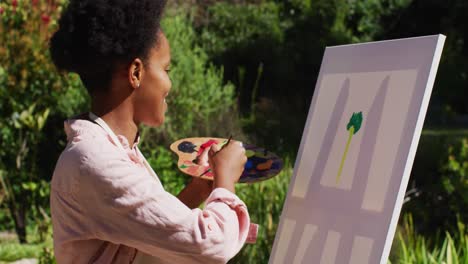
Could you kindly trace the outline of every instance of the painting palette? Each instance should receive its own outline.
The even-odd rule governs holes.
[[[208,163],[206,162],[207,158],[203,156],[202,158],[204,150],[216,144],[220,148],[228,142],[228,139],[220,138],[199,137],[195,138],[189,138],[181,139],[171,144],[170,149],[178,155],[178,168],[184,173],[194,177],[198,177],[209,180],[213,180],[213,174]],[[283,169],[283,160],[275,154],[264,148],[262,148],[249,144],[245,144],[243,145],[246,150],[247,161],[243,172],[239,180],[240,183],[251,183],[265,180],[277,175]]]

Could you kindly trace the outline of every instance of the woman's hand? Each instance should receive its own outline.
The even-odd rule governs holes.
[[[240,142],[236,141],[230,141],[230,143],[226,145],[221,149],[216,145],[212,145],[208,153],[209,163],[214,175],[214,188],[219,188],[217,187],[225,188],[229,190],[234,193],[235,191],[234,185],[239,179],[244,169],[247,158],[245,154],[245,150],[242,146]]]
[[[200,178],[194,177],[190,183],[182,190],[178,197],[182,202],[192,209],[197,207],[208,198],[213,188],[224,188],[234,193],[235,191],[234,185],[239,179],[244,169],[247,158],[245,155],[245,149],[242,147],[240,142],[234,141],[230,141],[230,143],[224,146],[222,150],[216,145],[213,145],[209,148],[205,149],[197,159],[197,164],[205,166],[209,164],[214,175],[214,181],[206,180]]]

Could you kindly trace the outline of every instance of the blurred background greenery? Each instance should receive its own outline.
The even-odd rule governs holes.
[[[169,144],[179,138],[195,136],[226,136],[232,133],[236,138],[274,149],[285,161],[285,169],[278,177],[262,183],[238,186],[237,193],[247,203],[253,221],[262,225],[259,240],[256,245],[248,245],[229,263],[267,263],[270,253],[312,96],[325,46],[443,33],[447,39],[425,124],[414,165],[390,259],[391,263],[468,263],[468,243],[465,225],[468,220],[468,134],[468,29],[466,20],[468,2],[464,0],[238,0],[225,1],[204,0],[171,0],[162,26],[171,44],[173,63],[171,74],[174,89],[169,99],[170,110],[165,125],[157,129],[142,128],[142,150],[170,193],[177,193],[188,179],[177,171],[174,157],[168,149]],[[79,78],[73,74],[59,74],[52,65],[48,49],[48,39],[56,28],[56,22],[66,0],[0,0],[0,261],[7,262],[25,258],[36,258],[42,263],[54,263],[51,239],[50,213],[48,204],[49,184],[56,160],[66,143],[62,127],[64,119],[85,111],[90,103]]]

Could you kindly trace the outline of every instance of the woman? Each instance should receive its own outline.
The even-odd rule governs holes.
[[[50,201],[54,236],[55,257],[59,263],[225,263],[241,249],[249,234],[250,222],[246,206],[234,193],[234,184],[238,181],[246,161],[245,152],[240,143],[232,141],[221,151],[215,147],[208,150],[209,161],[215,175],[213,186],[202,180],[194,179],[177,197],[165,192],[158,178],[138,149],[138,124],[157,126],[162,125],[167,105],[165,100],[171,88],[171,82],[168,75],[170,64],[170,46],[160,27],[159,21],[165,4],[164,0],[71,0],[59,21],[59,28],[52,38],[50,47],[52,58],[58,69],[78,73],[93,100],[91,112],[66,121],[65,126],[68,143],[58,161],[53,175]],[[206,205],[204,211],[197,208],[206,199]]]

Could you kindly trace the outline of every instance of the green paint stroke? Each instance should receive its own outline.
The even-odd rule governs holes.
[[[336,179],[336,183],[338,184],[339,183],[342,172],[346,158],[349,148],[353,135],[357,133],[360,129],[362,124],[363,118],[362,112],[358,112],[360,113],[353,113],[346,128],[349,132],[349,134],[345,149],[342,158],[338,173]]]

